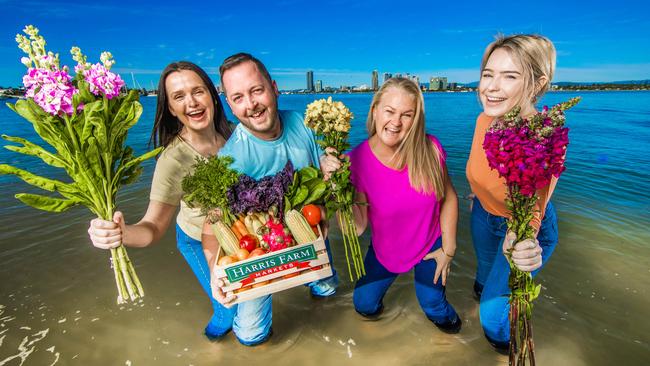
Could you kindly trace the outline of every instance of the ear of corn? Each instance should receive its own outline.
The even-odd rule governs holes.
[[[222,221],[217,221],[216,223],[211,225],[213,231],[222,249],[225,251],[226,255],[232,255],[236,253],[239,248],[239,243],[235,235],[230,228],[228,228]]]
[[[291,233],[299,245],[315,241],[317,238],[304,216],[299,212],[293,209],[288,211],[285,215],[285,222],[291,232]]]
[[[252,214],[249,214],[245,216],[244,221],[245,226],[249,232],[249,233],[254,234],[255,234],[255,231],[252,225]]]

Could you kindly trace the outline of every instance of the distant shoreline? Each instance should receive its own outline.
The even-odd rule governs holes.
[[[638,89],[594,89],[590,88],[578,89],[563,89],[557,89],[549,90],[548,93],[561,92],[631,92],[650,91],[650,88]],[[375,91],[345,91],[313,93],[300,92],[280,90],[280,93],[284,95],[322,95],[345,94],[373,94]],[[473,93],[477,90],[469,90],[430,91],[423,91],[423,94],[463,93]],[[24,99],[24,96],[16,95],[6,95],[0,94],[0,100],[5,100]],[[141,97],[156,97],[156,95],[147,95],[141,94]]]
[[[550,90],[546,93],[561,92],[625,92],[646,91],[650,91],[650,88],[644,89],[596,89],[586,88],[584,89],[556,89]],[[373,94],[375,91],[347,91],[343,92],[339,91],[335,92],[328,92],[314,93],[287,91],[280,90],[280,94],[295,95],[321,95],[344,94]],[[423,91],[423,94],[433,94],[456,93],[474,93],[477,91],[474,89],[472,90],[460,90],[454,91],[450,90],[446,91]]]

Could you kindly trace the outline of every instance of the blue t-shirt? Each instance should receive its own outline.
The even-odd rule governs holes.
[[[294,111],[279,111],[280,118],[282,125],[282,133],[280,137],[272,141],[262,140],[250,133],[241,123],[237,125],[231,136],[225,145],[219,152],[219,156],[230,156],[234,158],[232,168],[255,179],[275,174],[285,167],[287,160],[291,160],[295,170],[303,168],[310,165],[319,168],[319,159],[322,151],[315,141],[315,137],[312,131],[304,125],[302,115]]]

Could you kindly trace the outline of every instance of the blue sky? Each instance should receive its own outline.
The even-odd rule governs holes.
[[[226,56],[241,51],[249,52],[263,60],[282,89],[305,88],[305,71],[314,70],[314,78],[329,86],[370,84],[371,71],[416,74],[424,81],[433,76],[447,76],[449,81],[470,82],[478,79],[478,69],[483,50],[497,33],[541,33],[553,40],[558,51],[558,68],[554,81],[608,81],[650,78],[650,6],[641,1],[536,2],[476,1],[292,1],[174,1],[86,2],[38,0],[0,0],[0,86],[19,86],[24,69],[19,60],[22,55],[14,41],[15,36],[27,23],[37,26],[48,42],[48,49],[60,53],[63,63],[73,65],[68,53],[71,46],[77,45],[95,62],[102,50],[111,50],[117,62],[115,68],[131,87],[133,74],[140,85],[148,88],[156,84],[160,71],[171,61],[186,59],[200,64],[218,82],[217,68]]]

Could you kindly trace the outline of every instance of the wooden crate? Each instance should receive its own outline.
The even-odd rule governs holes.
[[[234,292],[237,297],[231,305],[246,301],[265,295],[271,294],[331,276],[332,272],[324,240],[321,236],[313,242],[294,246],[223,266],[215,265],[213,272],[215,277],[224,281],[225,286],[221,289],[225,292]],[[282,277],[296,273],[299,275],[288,278]],[[269,283],[262,284],[265,280]]]

